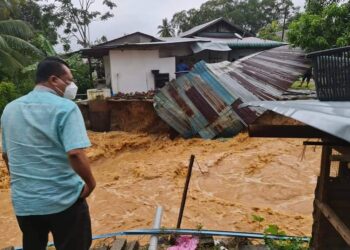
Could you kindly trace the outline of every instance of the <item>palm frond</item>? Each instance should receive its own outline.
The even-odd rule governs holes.
[[[24,22],[20,20],[3,20],[5,21],[0,21],[0,35],[8,35],[13,36],[26,40],[30,39],[34,35],[32,29]]]
[[[23,67],[32,63],[38,60],[36,60],[29,56],[26,56],[22,53],[16,50],[12,49],[5,51],[10,55],[16,60],[21,63],[21,64]]]
[[[7,43],[5,39],[0,35],[0,49],[7,50],[11,49],[10,48]]]
[[[32,64],[31,64],[23,68],[21,72],[24,73],[34,73],[36,71],[38,64],[39,63],[34,63]]]
[[[42,58],[44,55],[40,50],[28,42],[20,38],[8,35],[1,35],[1,36],[6,43],[7,43],[10,48],[19,52],[22,52],[25,56],[29,56],[38,58]]]
[[[14,72],[17,70],[21,69],[23,66],[22,64],[7,52],[3,50],[0,49],[0,64],[1,64],[3,68],[5,68],[9,71]]]

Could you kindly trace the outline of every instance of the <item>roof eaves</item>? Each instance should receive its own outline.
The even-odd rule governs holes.
[[[111,40],[94,46],[92,46],[92,48],[101,47],[103,47],[110,43],[117,41],[123,38],[124,38],[137,34],[141,35],[146,36],[153,39],[155,41],[163,41],[153,36],[137,31],[139,32],[134,32],[130,34],[125,35]]]

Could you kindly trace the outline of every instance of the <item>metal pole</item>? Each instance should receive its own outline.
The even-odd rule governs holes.
[[[163,208],[160,206],[158,206],[156,210],[156,212],[153,225],[153,229],[160,229],[162,215],[163,213]],[[156,235],[152,235],[151,237],[149,246],[148,250],[157,250],[158,238]]]
[[[177,228],[179,229],[181,226],[182,219],[185,206],[187,195],[187,193],[191,176],[192,170],[193,165],[195,157],[194,155],[191,155],[189,166],[187,174],[186,182],[185,185],[182,197],[182,200],[180,208],[179,215],[177,223]]]

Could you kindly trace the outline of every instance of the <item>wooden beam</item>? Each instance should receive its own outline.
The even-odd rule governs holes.
[[[330,159],[331,159],[331,161],[346,162],[350,162],[350,155],[332,155]]]
[[[310,126],[304,125],[276,125],[254,124],[248,126],[248,132],[250,137],[256,137],[279,138],[311,138],[326,139],[322,142],[311,142],[310,144],[324,145],[337,146],[350,146],[350,143],[346,141],[339,138],[317,129]]]
[[[329,181],[330,171],[331,162],[330,159],[332,151],[332,148],[329,146],[323,146],[322,148],[321,161],[321,165],[319,181],[319,191],[316,195],[316,199],[320,200],[321,202],[325,202],[327,199],[327,190]]]
[[[350,246],[350,230],[342,221],[330,207],[326,204],[316,199],[315,202],[317,206],[322,213],[333,226],[335,229],[342,237],[349,246]]]
[[[248,130],[250,137],[266,137],[287,138],[332,138],[333,136],[312,127],[303,125],[249,125]]]
[[[316,200],[323,202],[327,202],[327,187],[329,182],[330,168],[331,163],[330,158],[332,151],[332,147],[323,145],[322,148],[321,162],[320,175],[318,179],[317,187],[315,191],[314,212],[314,223],[312,235],[311,246],[316,249],[322,249],[323,242],[325,233],[327,220],[322,214],[321,210],[317,208]]]
[[[120,238],[116,238],[111,247],[110,250],[124,250],[126,247],[127,243],[126,239]]]

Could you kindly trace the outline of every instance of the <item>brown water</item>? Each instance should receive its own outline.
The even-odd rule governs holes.
[[[170,140],[165,136],[152,136],[145,134],[135,134],[119,132],[89,134],[93,145],[87,152],[92,164],[92,169],[99,185],[89,199],[94,234],[108,233],[128,229],[151,227],[156,205],[162,205],[165,209],[162,223],[163,227],[175,227],[190,155],[195,154],[196,158],[183,220],[183,228],[195,228],[201,225],[206,229],[261,232],[269,224],[276,224],[288,233],[295,235],[310,235],[312,219],[311,215],[313,195],[319,168],[320,149],[307,148],[304,160],[300,160],[303,150],[302,139],[270,139],[250,138],[244,133],[232,139],[225,140],[181,139]],[[21,245],[21,238],[10,201],[10,190],[6,188],[8,181],[1,176],[0,205],[0,248],[10,245]],[[262,216],[265,220],[261,223],[253,222],[252,215]]]

